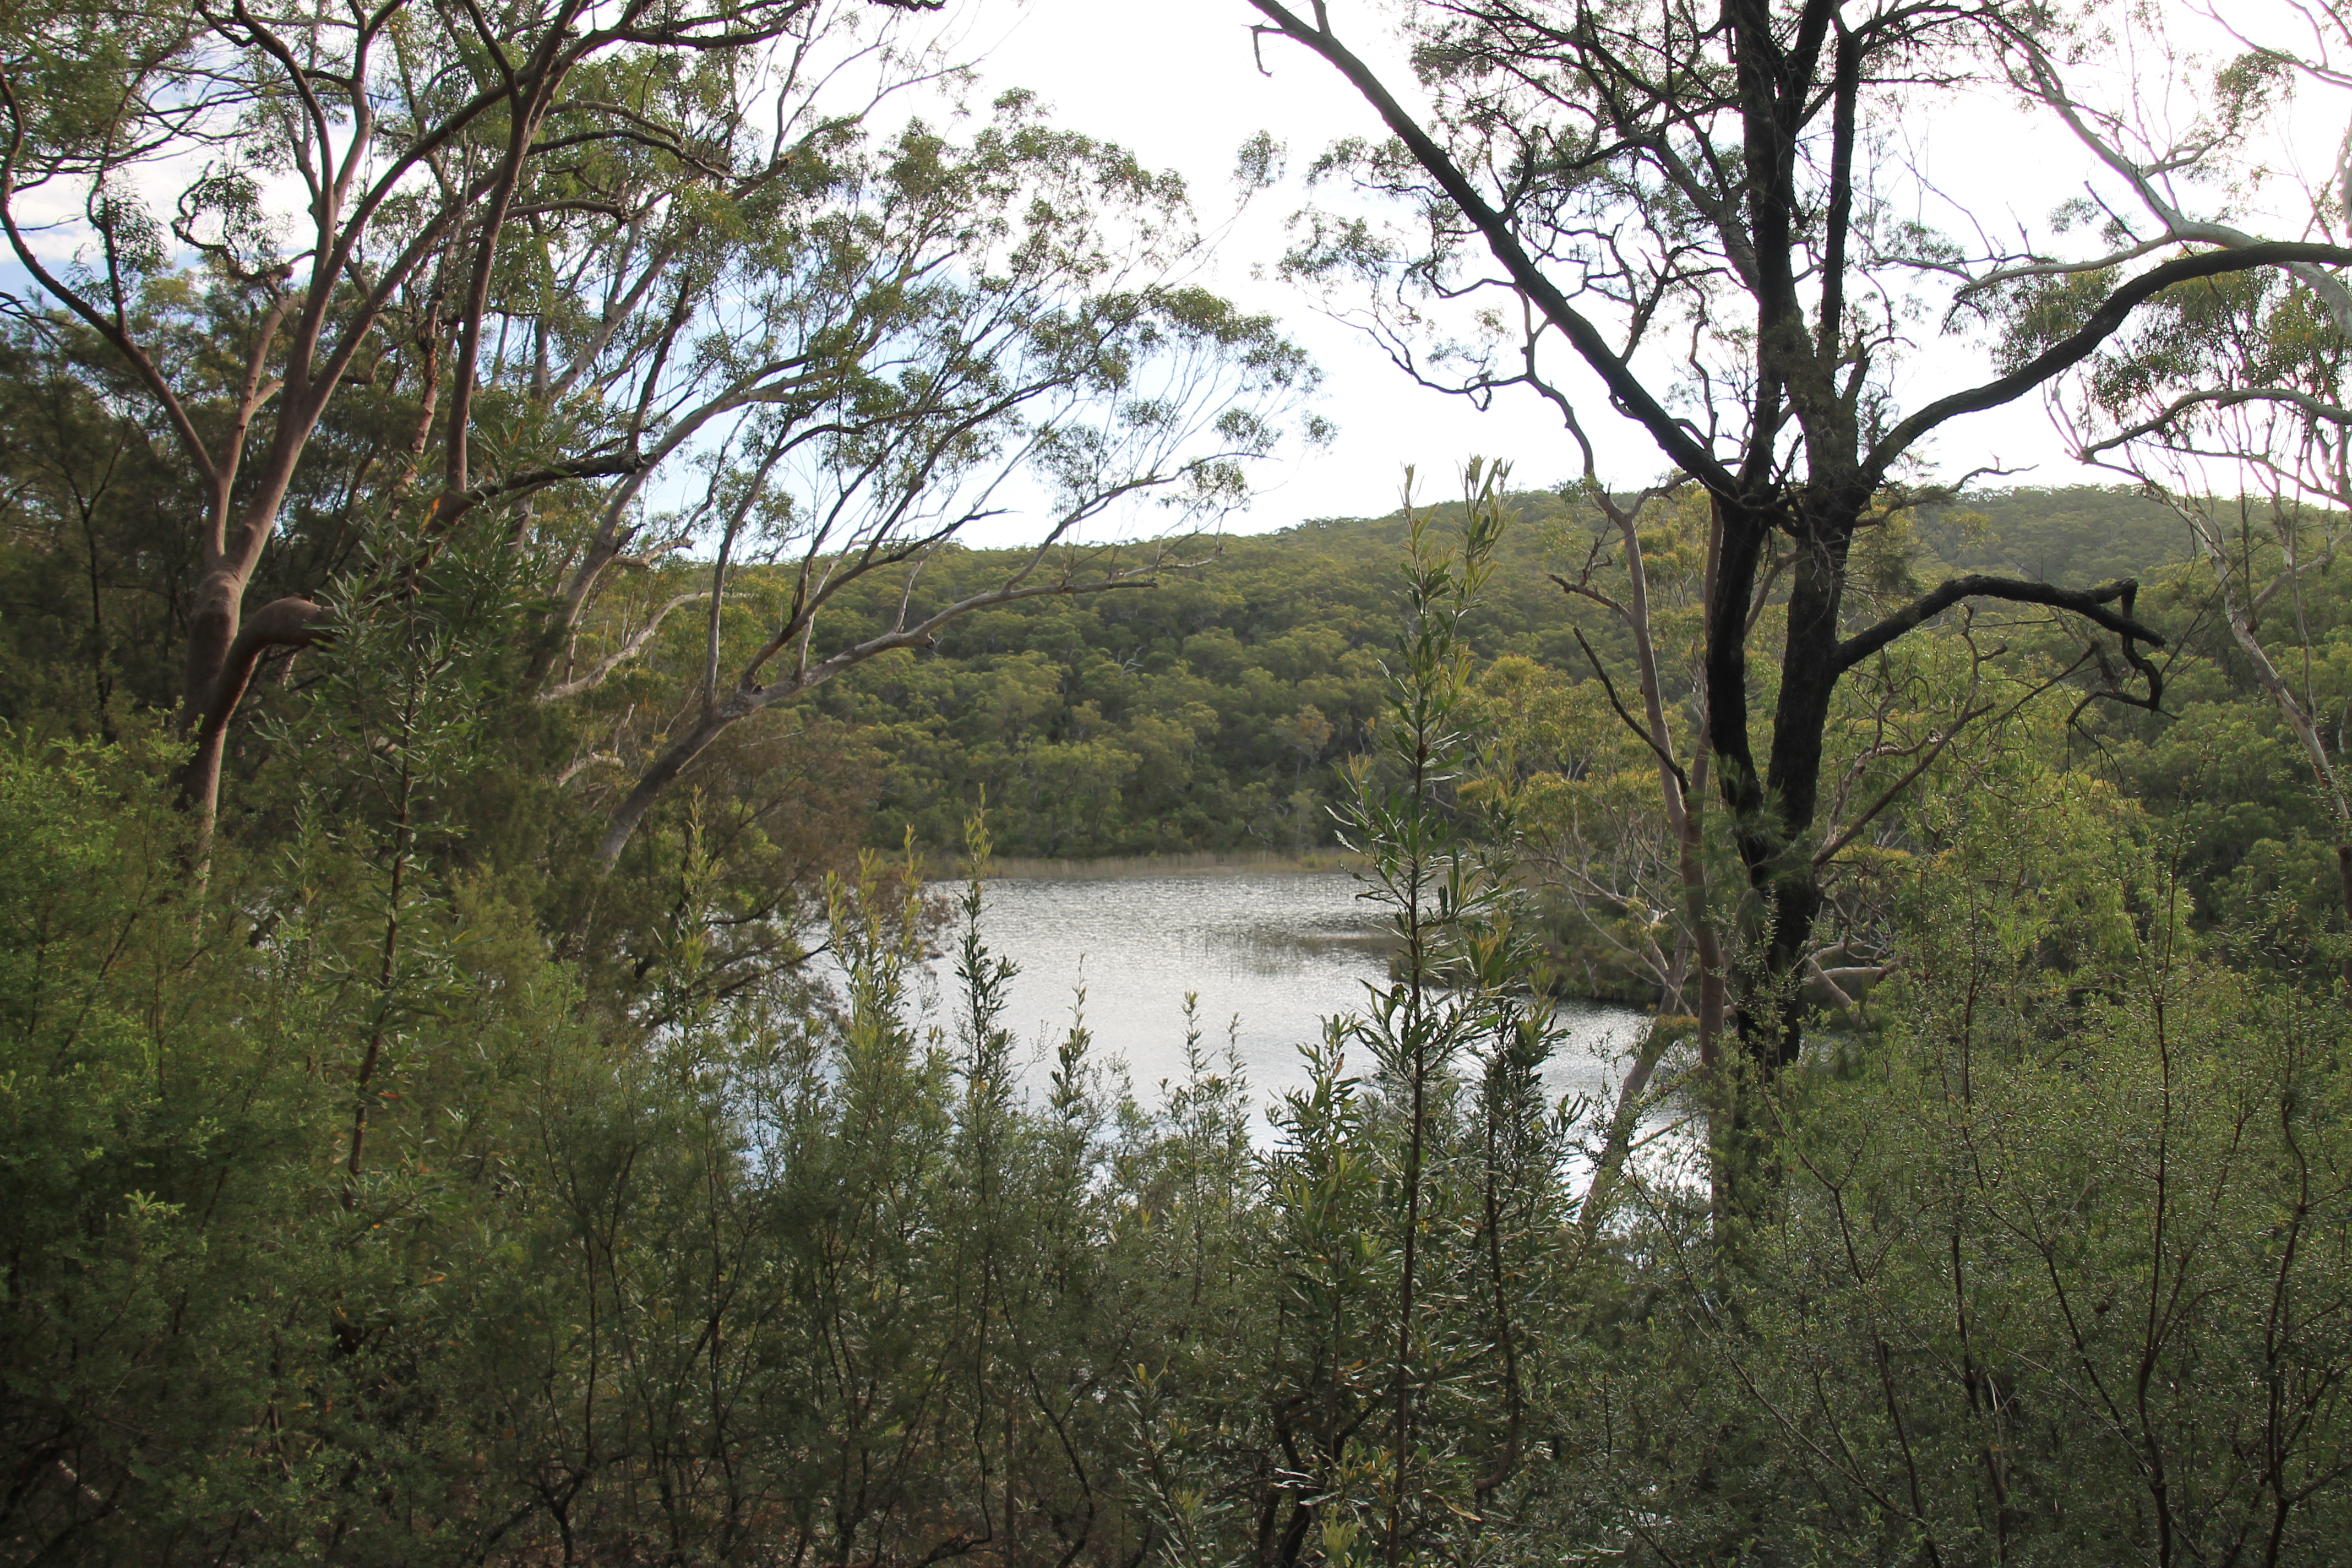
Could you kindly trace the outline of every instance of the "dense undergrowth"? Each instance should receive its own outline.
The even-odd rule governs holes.
[[[1614,721],[1542,645],[1473,650],[1517,594],[1493,516],[1461,546],[1423,520],[1365,701],[1370,746],[1332,792],[1408,956],[1360,1021],[1302,1044],[1314,1071],[1252,1148],[1255,1092],[1206,1040],[1163,1100],[1116,1093],[1083,1025],[1061,1039],[1046,1088],[1023,1092],[982,885],[942,910],[901,858],[829,858],[803,805],[730,795],[721,770],[610,880],[568,872],[556,816],[515,762],[546,740],[502,718],[496,564],[465,560],[313,655],[249,752],[244,810],[195,880],[162,741],[120,709],[109,741],[20,710],[0,751],[0,1554],[17,1563],[2321,1563],[2352,1530],[2344,1379],[2352,1373],[2352,1110],[2326,904],[2297,880],[2325,847],[2223,659],[2182,661],[2174,716],[2073,730],[2059,699],[2021,704],[1890,813],[1838,907],[1901,958],[1765,1096],[1773,1201],[1730,1225],[1708,1194],[1704,1086],[1670,1016],[1632,1131],[1654,1139],[1598,1185],[1620,1107],[1545,1102],[1535,1075],[1556,1040],[1540,979],[1576,959],[1537,902],[1579,833],[1636,817]],[[1924,642],[1890,689],[1994,679],[1948,637]],[[913,963],[943,948],[957,982],[935,1028],[905,1006]],[[1628,951],[1638,908],[1575,904],[1592,950]],[[955,826],[971,860],[1015,806]],[[800,960],[822,944],[844,980],[819,989]]]

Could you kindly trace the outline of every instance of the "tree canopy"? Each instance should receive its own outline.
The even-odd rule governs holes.
[[[751,0],[255,8],[20,5],[0,30],[0,208],[15,260],[0,321],[0,1558],[30,1564],[1318,1565],[2322,1563],[2352,1533],[2352,817],[2340,764],[2352,701],[2337,174],[2283,219],[2256,140],[2297,92],[2337,89],[2342,16],[2204,66],[2168,52],[2158,14],[1830,0],[1704,7],[1446,0],[1395,8],[1412,88],[1370,70],[1349,6],[1236,1],[1268,70],[1339,69],[1385,135],[1333,145],[1314,177],[1353,182],[1340,216],[1304,215],[1281,277],[1360,303],[1410,383],[1550,400],[1579,474],[1549,491],[1466,457],[1460,489],[1403,474],[1398,510],[1226,538],[1216,521],[1319,425],[1316,370],[1281,323],[1200,286],[1215,236],[1181,183],[1013,90],[982,103],[904,5]],[[1270,1101],[1187,1000],[1181,1070],[1139,1092],[1085,995],[1031,1059],[996,900],[1008,861],[1186,853],[1348,867],[1388,953]],[[1995,90],[2039,112],[2108,205],[2009,247],[1925,230],[1889,132],[1906,113]],[[2051,489],[1933,468],[1928,437],[2032,393],[2119,485]],[[1991,350],[1984,380],[1917,395],[1905,361],[1930,332]],[[2102,94],[2126,47],[2190,109],[2168,130]],[[1654,483],[1601,473],[1591,421],[1631,419],[1661,454]],[[1583,998],[1631,1020],[1562,1094]],[[1105,543],[1100,521],[1135,499],[1168,503],[1151,538]],[[1009,510],[1034,524],[1019,550],[966,538]]]

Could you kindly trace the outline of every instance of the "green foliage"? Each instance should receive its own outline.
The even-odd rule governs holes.
[[[945,907],[908,858],[867,854],[789,901],[761,896],[744,846],[763,821],[722,790],[689,793],[650,862],[571,924],[567,889],[533,885],[551,808],[511,780],[512,758],[564,738],[521,723],[507,696],[517,568],[488,537],[460,536],[413,578],[386,550],[338,591],[345,634],[268,699],[268,767],[199,898],[161,781],[169,749],[12,734],[0,762],[0,1428],[13,1480],[0,1505],[7,1556],[107,1563],[712,1561],[1244,1563],[1954,1561],[2315,1560],[2344,1531],[2352,1172],[2332,932],[2301,889],[2324,830],[2221,646],[2189,640],[2175,717],[2084,716],[2021,699],[2053,673],[2034,630],[1956,623],[1892,647],[1831,726],[1857,804],[1929,762],[1841,856],[1832,908],[1899,962],[1826,1026],[1759,1112],[1779,1185],[1730,1260],[1716,1253],[1688,1095],[1668,1081],[1598,1224],[1580,1224],[1578,1161],[1607,1109],[1548,1104],[1538,1074],[1557,1032],[1544,1000],[1564,931],[1534,918],[1526,868],[1646,855],[1641,752],[1594,682],[1559,672],[1491,484],[1463,507],[1396,522],[1408,563],[1401,609],[1364,594],[1361,646],[1202,575],[1171,596],[1219,613],[1138,669],[1238,707],[1259,676],[1290,781],[1309,746],[1405,955],[1355,1023],[1334,1021],[1256,1150],[1250,1086],[1194,1029],[1186,1073],[1150,1104],[1123,1093],[1077,1011],[1036,1093],[1021,1089],[982,879],[1006,803],[959,824],[971,875]],[[1043,717],[1076,706],[1037,669],[1154,626],[1140,595],[973,623],[1003,650],[904,660]],[[955,990],[935,1031],[909,1005],[917,959],[945,944]],[[1622,902],[1591,928],[1623,948],[1652,913]],[[2328,649],[2334,601],[2315,587],[2306,621]],[[1360,656],[1366,694],[1315,686]],[[1258,547],[1277,565],[1336,525]],[[1990,702],[1947,751],[1917,742]]]
[[[1391,565],[1409,528],[1401,513],[1385,519],[1311,521],[1277,534],[1222,540],[1205,565],[1164,573],[1150,589],[1034,601],[973,613],[943,630],[934,649],[889,656],[836,679],[813,699],[822,710],[856,727],[878,751],[882,770],[872,816],[874,838],[891,843],[908,829],[930,846],[954,845],[965,804],[986,790],[1000,846],[1006,853],[1053,858],[1252,848],[1294,854],[1331,844],[1331,811],[1346,796],[1345,763],[1363,752],[1382,700],[1381,659],[1391,633]],[[1556,590],[1544,577],[1545,532],[1574,513],[1561,497],[1539,492],[1508,498],[1517,531],[1500,546],[1502,569],[1464,626],[1472,646],[1486,658],[1512,651],[1556,665],[1575,657]],[[934,557],[917,590],[916,610],[957,600],[1004,571],[1013,552],[953,551]],[[1459,523],[1459,502],[1433,509],[1441,525]]]
[[[1465,789],[1480,760],[1467,624],[1490,580],[1508,516],[1495,472],[1467,474],[1458,550],[1443,544],[1430,513],[1411,510],[1401,613],[1370,752],[1352,764],[1345,840],[1365,856],[1368,889],[1397,940],[1396,979],[1372,990],[1362,1016],[1307,1050],[1308,1087],[1286,1095],[1269,1173],[1284,1308],[1268,1373],[1276,1437],[1288,1463],[1282,1490],[1260,1504],[1258,1548],[1333,1563],[1460,1556],[1500,1489],[1519,1482],[1529,1388],[1552,1344],[1528,1342],[1525,1315],[1553,1275],[1564,1203],[1558,1136],[1538,1077],[1560,1031],[1539,994],[1527,900],[1512,872],[1516,834],[1507,796]],[[1349,1045],[1370,1058],[1361,1079],[1345,1073]]]
[[[2344,1531],[2342,1373],[2352,1292],[2341,1249],[2352,1226],[2339,1004],[2247,984],[2242,972],[2189,948],[2168,844],[2120,802],[2044,774],[2021,800],[1988,798],[1915,887],[1915,954],[1878,1039],[1790,1090],[1783,1107],[1784,1215],[1732,1288],[1695,1290],[1684,1305],[1696,1358],[1675,1394],[1696,1403],[1656,1485],[1686,1501],[1651,1527],[1681,1535],[1685,1550],[1755,1561],[2307,1561]]]
[[[1885,612],[1955,571],[2148,580],[2140,608],[2176,638],[2165,713],[2077,707],[2079,643],[2026,616],[1953,613],[1853,673],[1830,717],[1822,948],[1844,980],[1757,1120],[1775,1185],[1731,1258],[1716,1247],[1680,984],[1683,906],[1651,754],[1592,671],[1631,668],[1622,626],[1549,578],[1616,585],[1588,497],[1473,487],[1461,503],[1226,541],[1148,588],[992,605],[730,731],[605,876],[589,864],[601,802],[691,716],[713,626],[680,616],[575,701],[535,699],[622,647],[708,564],[651,562],[564,621],[556,592],[598,535],[595,493],[562,483],[424,533],[398,468],[419,409],[404,346],[324,420],[255,583],[332,604],[333,640],[260,667],[207,882],[164,785],[194,494],[113,363],[61,323],[14,317],[0,348],[0,1558],[116,1564],[708,1563],[1079,1564],[2322,1562],[2346,1532],[2352,1205],[2333,826],[2160,510],[2116,490],[1890,499],[1852,558],[1856,614]],[[1134,1097],[1078,1003],[1034,1093],[1003,1020],[1015,959],[991,945],[989,858],[1247,848],[1299,853],[1352,846],[1402,955],[1355,1019],[1330,1021],[1257,1148],[1255,1090],[1193,1019],[1182,1077]],[[661,186],[673,282],[756,271],[773,312],[693,351],[721,369],[794,322],[850,413],[904,407],[925,389],[859,371],[843,321],[899,332],[945,297],[869,287],[887,237],[843,192],[965,221],[1016,276],[1048,262],[1105,283],[1094,325],[1223,354],[1273,384],[1305,374],[1270,325],[1183,287],[1123,303],[1078,203],[1171,217],[1181,194],[1110,146],[1049,130],[1017,100],[971,142],[814,133],[778,178],[729,203],[619,138],[545,175],[549,201]],[[1556,989],[1658,1003],[1659,1081],[1618,1109],[1548,1101]],[[135,304],[218,416],[247,302],[219,278],[170,275],[127,210],[115,225],[148,287]],[[1644,515],[1664,702],[1686,735],[1710,512],[1685,494]],[[476,438],[504,472],[626,429],[628,399],[535,396],[523,356],[487,367]],[[751,519],[715,633],[730,658],[773,636],[800,579],[768,558],[810,515],[719,465],[711,497]],[[603,326],[558,224],[495,258],[499,309],[560,359]],[[2352,608],[2315,567],[2265,626],[2331,729],[2352,710]],[[2221,320],[2259,319],[2282,376],[2332,353],[2294,300],[2237,291],[2167,301],[2132,373],[2158,377]],[[592,61],[573,89],[709,128],[734,122],[729,70],[648,51]],[[43,58],[38,135],[87,136],[118,40],[89,36]],[[1013,555],[940,547],[912,581],[918,616],[1003,581]],[[257,187],[230,172],[197,193],[205,233],[250,247]],[[966,852],[960,898],[866,844]],[[849,583],[827,614],[887,625],[905,580]],[[1639,1134],[1604,1205],[1582,1185],[1603,1129]],[[914,1007],[919,964],[945,947],[953,982],[936,1029]],[[1078,489],[1100,452],[1075,433],[1050,455]],[[2251,583],[2282,547],[2247,530],[2232,563]],[[1076,575],[1136,556],[1070,550],[1043,564]],[[1087,359],[1075,317],[1032,345]],[[2024,303],[2045,336],[2071,320],[2056,294]],[[651,356],[659,323],[635,322],[612,353]],[[1229,498],[1233,470],[1207,464],[1192,500]]]
[[[1167,573],[1150,589],[1029,601],[976,612],[943,629],[932,649],[887,655],[821,688],[810,703],[875,749],[870,842],[895,845],[907,831],[937,848],[957,843],[965,805],[985,790],[1002,850],[1046,858],[1227,849],[1296,853],[1328,845],[1349,759],[1365,752],[1381,698],[1380,665],[1389,634],[1387,563],[1405,543],[1400,515],[1305,523],[1281,533],[1223,540],[1204,565]],[[1887,554],[1889,606],[1954,571],[2014,571],[2069,583],[2150,572],[2182,553],[2179,525],[2164,509],[2113,491],[2015,491],[1973,501],[1969,511],[1927,506],[1894,536],[1866,541]],[[1481,659],[1519,658],[1597,703],[1572,626],[1622,670],[1624,635],[1614,620],[1564,599],[1544,574],[1572,567],[1588,547],[1585,514],[1573,497],[1535,491],[1507,498],[1515,530],[1500,546],[1498,574],[1464,627]],[[969,595],[1007,570],[1013,552],[945,550],[931,560],[911,602],[917,613]],[[1705,551],[1704,509],[1670,519],[1645,544],[1654,576],[1699,576]],[[1601,994],[1644,987],[1650,981],[1592,952],[1579,958]],[[1696,609],[1669,605],[1667,640],[1696,636]],[[879,588],[845,595],[845,608],[879,611]],[[737,592],[750,600],[767,591],[758,572],[747,572]],[[1460,502],[1435,509],[1441,521],[1458,522]]]
[[[2326,567],[2336,519],[2281,505],[2193,564],[2174,515],[2123,490],[1881,491],[1837,523],[1850,634],[1958,572],[2146,584],[2136,608],[2171,638],[2159,710],[2102,703],[2101,646],[2024,605],[1958,606],[1839,674],[1808,837],[1773,849],[1822,890],[1803,963],[1733,999],[1803,1012],[1805,1050],[1732,1105],[1693,1051],[1696,930],[1754,968],[1759,901],[1713,804],[1694,668],[1726,512],[1689,487],[1649,498],[1635,574],[1591,485],[1516,496],[1475,466],[1458,504],[1166,546],[1152,581],[1106,585],[1148,546],[967,551],[952,536],[1017,469],[1074,525],[1144,489],[1197,517],[1232,505],[1314,375],[1279,325],[1206,292],[1181,184],[1007,93],[983,120],[886,133],[802,90],[878,41],[793,0],[591,27],[393,5],[358,31],[312,14],[5,9],[16,188],[88,186],[68,279],[111,302],[76,318],[11,300],[0,335],[0,1561],[234,1568],[298,1564],[1342,1565],[2322,1563],[2352,1533],[2352,1145],[2341,834],[2247,662],[2259,637],[2337,749],[2352,706],[2352,605]],[[1265,1109],[1189,1005],[1183,1073],[1139,1098],[1077,998],[1034,1083],[1004,1020],[1018,959],[992,944],[991,857],[1323,848],[1349,848],[1397,951],[1393,970],[1302,1048],[1307,1082]],[[2341,338],[2306,289],[2252,273],[2168,292],[2089,371],[2089,397],[2119,418],[2214,372],[2340,401]],[[197,833],[166,785],[215,676],[173,671],[226,579],[330,612],[234,679],[228,814]],[[434,125],[433,157],[297,300],[303,234],[269,204],[342,143],[360,187]],[[1560,990],[1651,1003],[1654,1024],[1614,1105],[1549,1097]],[[1985,293],[2012,364],[2074,331],[2115,280],[2099,271]],[[479,222],[521,90],[502,74],[541,42],[566,62],[501,229]],[[1407,253],[1351,215],[1302,229],[1299,274],[1374,277]],[[2217,136],[2269,112],[2285,68],[2251,55],[2220,74]],[[1618,205],[1589,124],[1555,148],[1569,215]],[[1422,40],[1440,97],[1500,76],[1449,25]],[[1786,637],[1791,556],[1763,532],[1753,635]],[[1348,142],[1318,166],[1412,194],[1395,149]],[[643,781],[674,781],[615,857],[600,831]],[[2207,611],[2217,574],[2267,619],[2230,636]],[[310,326],[355,350],[320,405]],[[1875,226],[1908,264],[1953,252],[1912,226]],[[1670,832],[1659,782],[1682,769],[1698,826]],[[1748,1148],[1734,1234],[1710,1181]],[[1628,683],[1634,585],[1657,665]],[[1642,200],[1681,255],[1696,210]],[[1780,676],[1761,667],[1738,694],[1760,723]],[[420,477],[453,449],[467,478],[430,499]],[[190,524],[251,525],[241,563]],[[951,996],[927,1016],[925,965],[944,954]],[[1519,121],[1457,100],[1476,136]],[[1691,351],[1755,357],[1736,331]],[[960,894],[928,879],[960,847]]]
[[[0,716],[21,728],[115,739],[136,712],[168,703],[174,691],[168,657],[175,634],[177,580],[191,563],[162,524],[197,500],[184,475],[150,443],[149,433],[114,407],[126,389],[120,370],[91,356],[79,341],[61,355],[32,331],[0,327],[0,426],[11,434],[0,450],[7,488],[0,502]]]

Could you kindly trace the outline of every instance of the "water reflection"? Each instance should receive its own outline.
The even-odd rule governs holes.
[[[1366,984],[1384,978],[1390,945],[1351,875],[1235,870],[1100,879],[1020,879],[991,882],[983,931],[992,949],[1020,964],[1005,1021],[1023,1044],[1032,1088],[1043,1089],[1055,1045],[1069,1027],[1080,987],[1097,1058],[1121,1061],[1139,1098],[1156,1104],[1162,1083],[1184,1073],[1184,996],[1195,992],[1205,1045],[1221,1053],[1230,1036],[1261,1109],[1304,1080],[1297,1047],[1320,1036],[1325,1017],[1361,1011]],[[1573,1034],[1548,1073],[1554,1095],[1601,1091],[1609,1080],[1606,1060],[1631,1045],[1641,1016],[1616,1006],[1574,1003],[1567,1009]],[[932,965],[933,995],[953,984],[948,960]]]

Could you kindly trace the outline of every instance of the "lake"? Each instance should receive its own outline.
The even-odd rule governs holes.
[[[1265,1107],[1305,1079],[1297,1047],[1320,1037],[1325,1017],[1362,1010],[1366,983],[1385,977],[1387,956],[1375,907],[1359,898],[1363,885],[1346,872],[1296,872],[1248,868],[1150,875],[997,879],[987,884],[983,934],[992,950],[1020,965],[1004,1021],[1021,1042],[1032,1089],[1045,1085],[1055,1046],[1066,1032],[1080,989],[1097,1061],[1121,1061],[1140,1100],[1157,1104],[1162,1083],[1184,1074],[1184,997],[1195,992],[1204,1047],[1221,1056],[1230,1029],[1263,1123]],[[1547,1073],[1553,1095],[1610,1091],[1607,1061],[1633,1042],[1643,1015],[1607,1004],[1570,1003],[1565,1007],[1572,1035]],[[951,959],[932,964],[932,996],[951,1005]]]

